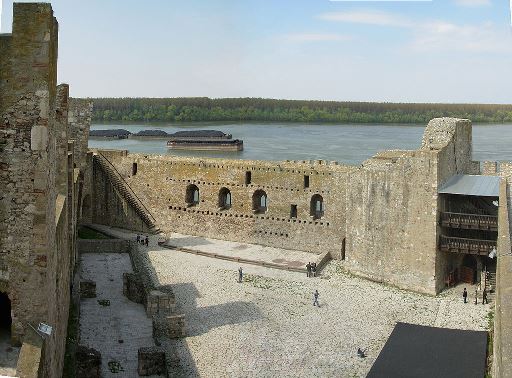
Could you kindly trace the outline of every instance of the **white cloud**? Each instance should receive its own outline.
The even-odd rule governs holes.
[[[414,50],[423,51],[463,51],[475,53],[512,53],[512,39],[509,33],[500,34],[492,23],[485,23],[477,25],[458,25],[442,21],[421,23],[415,30],[415,38],[411,45]]]
[[[416,51],[464,51],[474,53],[512,53],[512,37],[508,31],[499,30],[491,23],[482,23],[477,25],[465,24],[456,24],[440,20],[417,20],[398,14],[368,10],[328,13],[320,15],[320,19],[329,21],[391,27],[405,28],[413,34],[413,40],[408,46]],[[487,0],[459,0],[468,3],[482,3]]]
[[[298,33],[294,34],[289,34],[283,37],[287,40],[294,42],[317,42],[328,41],[335,42],[344,41],[348,41],[353,39],[351,36],[347,35],[331,33]]]
[[[319,15],[320,19],[329,21],[355,23],[371,25],[382,26],[407,27],[412,27],[413,25],[412,21],[399,15],[390,13],[371,10],[363,10],[359,11],[337,12],[326,13]]]
[[[487,6],[491,4],[491,0],[455,0],[455,3],[461,6],[470,7],[474,7]]]

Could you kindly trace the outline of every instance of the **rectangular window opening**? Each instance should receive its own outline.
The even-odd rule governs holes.
[[[304,188],[309,188],[310,184],[309,175],[304,175]]]
[[[245,185],[247,185],[251,184],[252,175],[250,171],[246,171],[245,176]]]
[[[137,168],[138,170],[137,163],[133,163],[132,168],[132,176],[135,176],[137,173]]]
[[[297,216],[297,205],[292,204],[291,207],[290,214],[290,218],[296,218]]]

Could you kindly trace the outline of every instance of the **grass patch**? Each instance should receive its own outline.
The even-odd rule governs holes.
[[[124,370],[124,369],[120,363],[121,362],[115,361],[109,361],[108,364],[109,369],[112,373],[116,373],[123,372]]]
[[[97,300],[98,304],[105,307],[110,306],[110,301],[105,299],[101,299],[103,300]]]
[[[78,231],[78,238],[83,239],[111,239],[110,237],[106,235],[94,230],[87,227],[80,227]]]

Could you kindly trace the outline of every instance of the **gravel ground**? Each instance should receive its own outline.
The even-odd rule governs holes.
[[[150,237],[150,248],[143,249],[148,255],[161,285],[172,284],[177,302],[177,313],[185,313],[188,337],[173,342],[181,359],[180,377],[365,377],[398,321],[431,326],[485,331],[489,325],[487,317],[492,305],[474,304],[474,287],[467,285],[470,303],[464,304],[461,295],[463,285],[444,291],[439,297],[427,296],[368,281],[346,273],[342,262],[331,261],[317,278],[307,278],[305,274],[242,264],[160,248],[156,244],[156,237]],[[109,229],[112,234],[133,239],[135,234],[119,229]],[[368,358],[360,359],[356,352],[358,347],[367,349]],[[237,283],[239,265],[244,268],[244,283]],[[313,293],[319,291],[320,308],[313,306]],[[284,251],[277,251],[275,257],[280,257]]]
[[[331,262],[318,278],[306,278],[305,274],[269,269],[248,265],[243,267],[245,272],[244,283],[236,283],[238,264],[180,252],[151,248],[149,255],[161,284],[172,284],[178,303],[178,312],[186,314],[188,337],[175,343],[182,362],[184,376],[220,377],[362,377],[366,375],[379,353],[397,321],[433,326],[464,329],[483,330],[487,329],[487,316],[490,305],[463,304],[460,286],[445,292],[436,298],[400,290],[347,275],[341,262]],[[368,358],[360,359],[356,353],[358,347],[367,348]],[[317,289],[320,295],[320,307],[314,307],[312,293]],[[469,286],[470,298],[474,289]]]

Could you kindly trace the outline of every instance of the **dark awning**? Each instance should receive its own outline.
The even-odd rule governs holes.
[[[472,331],[430,327],[398,322],[366,378],[430,378],[435,377],[466,378],[484,378],[486,366],[487,331]]]
[[[454,175],[438,189],[438,193],[445,194],[455,194],[473,196],[478,196],[499,197],[499,188],[500,178],[496,176],[465,175],[464,175]]]

